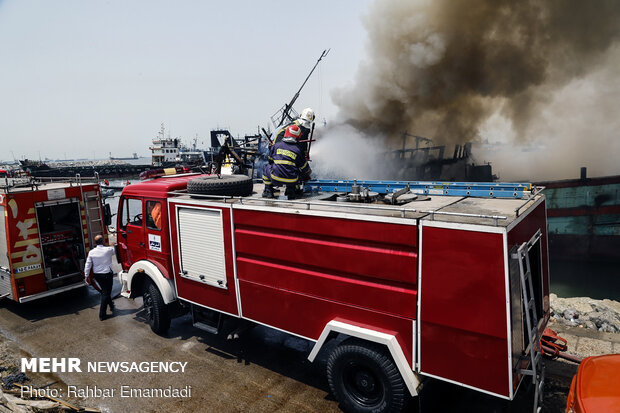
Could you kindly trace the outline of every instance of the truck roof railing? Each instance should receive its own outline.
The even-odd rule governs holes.
[[[366,210],[374,210],[396,212],[400,212],[401,218],[406,218],[406,213],[410,213],[417,212],[423,214],[428,214],[431,220],[434,220],[436,215],[456,216],[463,217],[487,219],[493,220],[494,226],[499,226],[499,220],[506,220],[507,216],[476,214],[435,210],[420,210],[394,205],[390,206],[386,205],[367,204],[343,203],[328,201],[319,202],[316,200],[305,201],[301,200],[268,199],[262,198],[234,196],[195,194],[191,194],[186,190],[181,191],[172,191],[167,194],[171,195],[184,196],[190,195],[190,197],[199,198],[227,201],[237,201],[241,204],[253,203],[257,203],[273,205],[279,204],[296,205],[303,206],[305,210],[310,210],[312,206],[319,207],[329,206],[335,208]],[[515,208],[515,217],[519,216],[519,210],[534,199],[535,194],[531,194],[518,208]]]
[[[253,203],[267,203],[271,205],[279,203],[294,205],[304,205],[306,210],[310,210],[312,206],[327,206],[339,208],[358,209],[367,209],[390,211],[392,212],[397,211],[401,212],[401,217],[405,217],[405,212],[417,212],[417,209],[399,207],[397,206],[385,206],[370,204],[341,203],[335,202],[318,202],[315,200],[310,201],[277,199],[277,198],[272,199],[249,197],[216,195],[192,194],[186,191],[170,191],[169,195],[189,195],[196,198],[214,199],[226,201],[229,200],[234,200],[239,202],[239,204]]]
[[[4,189],[8,193],[11,189],[28,187],[37,188],[39,185],[55,183],[67,183],[71,185],[81,186],[85,183],[100,183],[99,173],[95,172],[95,175],[91,177],[82,177],[79,173],[74,177],[39,177],[25,176],[9,178],[11,177],[0,178],[0,189]]]
[[[434,220],[434,214],[453,216],[466,217],[488,219],[492,219],[495,226],[498,226],[498,220],[505,220],[508,218],[505,216],[488,215],[480,214],[475,214],[455,212],[451,212],[435,210],[431,210],[427,211],[421,211],[422,213],[426,213],[430,214],[430,220]],[[526,203],[531,201],[529,199]]]
[[[5,177],[0,180],[0,188],[8,191],[13,188],[30,186],[32,179],[28,177],[21,177],[13,178]]]

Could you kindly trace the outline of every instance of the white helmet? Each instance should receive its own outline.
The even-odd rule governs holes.
[[[315,115],[313,109],[309,108],[305,108],[302,112],[300,116],[300,119],[303,126],[308,127],[314,121],[315,117]]]

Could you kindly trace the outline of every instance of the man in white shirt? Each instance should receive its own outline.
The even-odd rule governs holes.
[[[102,322],[107,317],[106,310],[108,304],[111,311],[114,312],[114,305],[111,298],[111,293],[113,281],[112,260],[115,253],[114,247],[106,247],[102,244],[104,240],[102,235],[98,235],[94,237],[95,248],[91,249],[86,260],[84,271],[84,275],[88,279],[91,269],[95,279],[101,288],[101,297],[99,317]]]

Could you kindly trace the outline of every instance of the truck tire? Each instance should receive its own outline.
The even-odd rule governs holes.
[[[350,339],[345,341],[332,352],[327,362],[327,376],[331,392],[339,402],[341,407],[345,412],[364,413],[373,413],[402,412],[406,399],[406,387],[397,367],[385,347],[377,344],[356,339]]]
[[[143,296],[143,305],[146,312],[146,316],[152,331],[159,335],[165,334],[168,330],[170,326],[170,321],[171,321],[167,305],[165,304],[160,292],[154,283],[149,282],[144,291]]]
[[[253,190],[253,183],[251,178],[245,175],[221,175],[219,178],[216,174],[211,176],[201,177],[189,181],[187,185],[187,189],[190,194],[213,195],[238,196],[247,196],[251,194]]]

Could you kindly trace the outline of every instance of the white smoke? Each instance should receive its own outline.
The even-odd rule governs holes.
[[[313,176],[322,179],[375,179],[385,169],[385,165],[380,156],[386,150],[383,140],[378,138],[365,136],[350,125],[340,124],[326,129],[312,146],[311,151]]]

